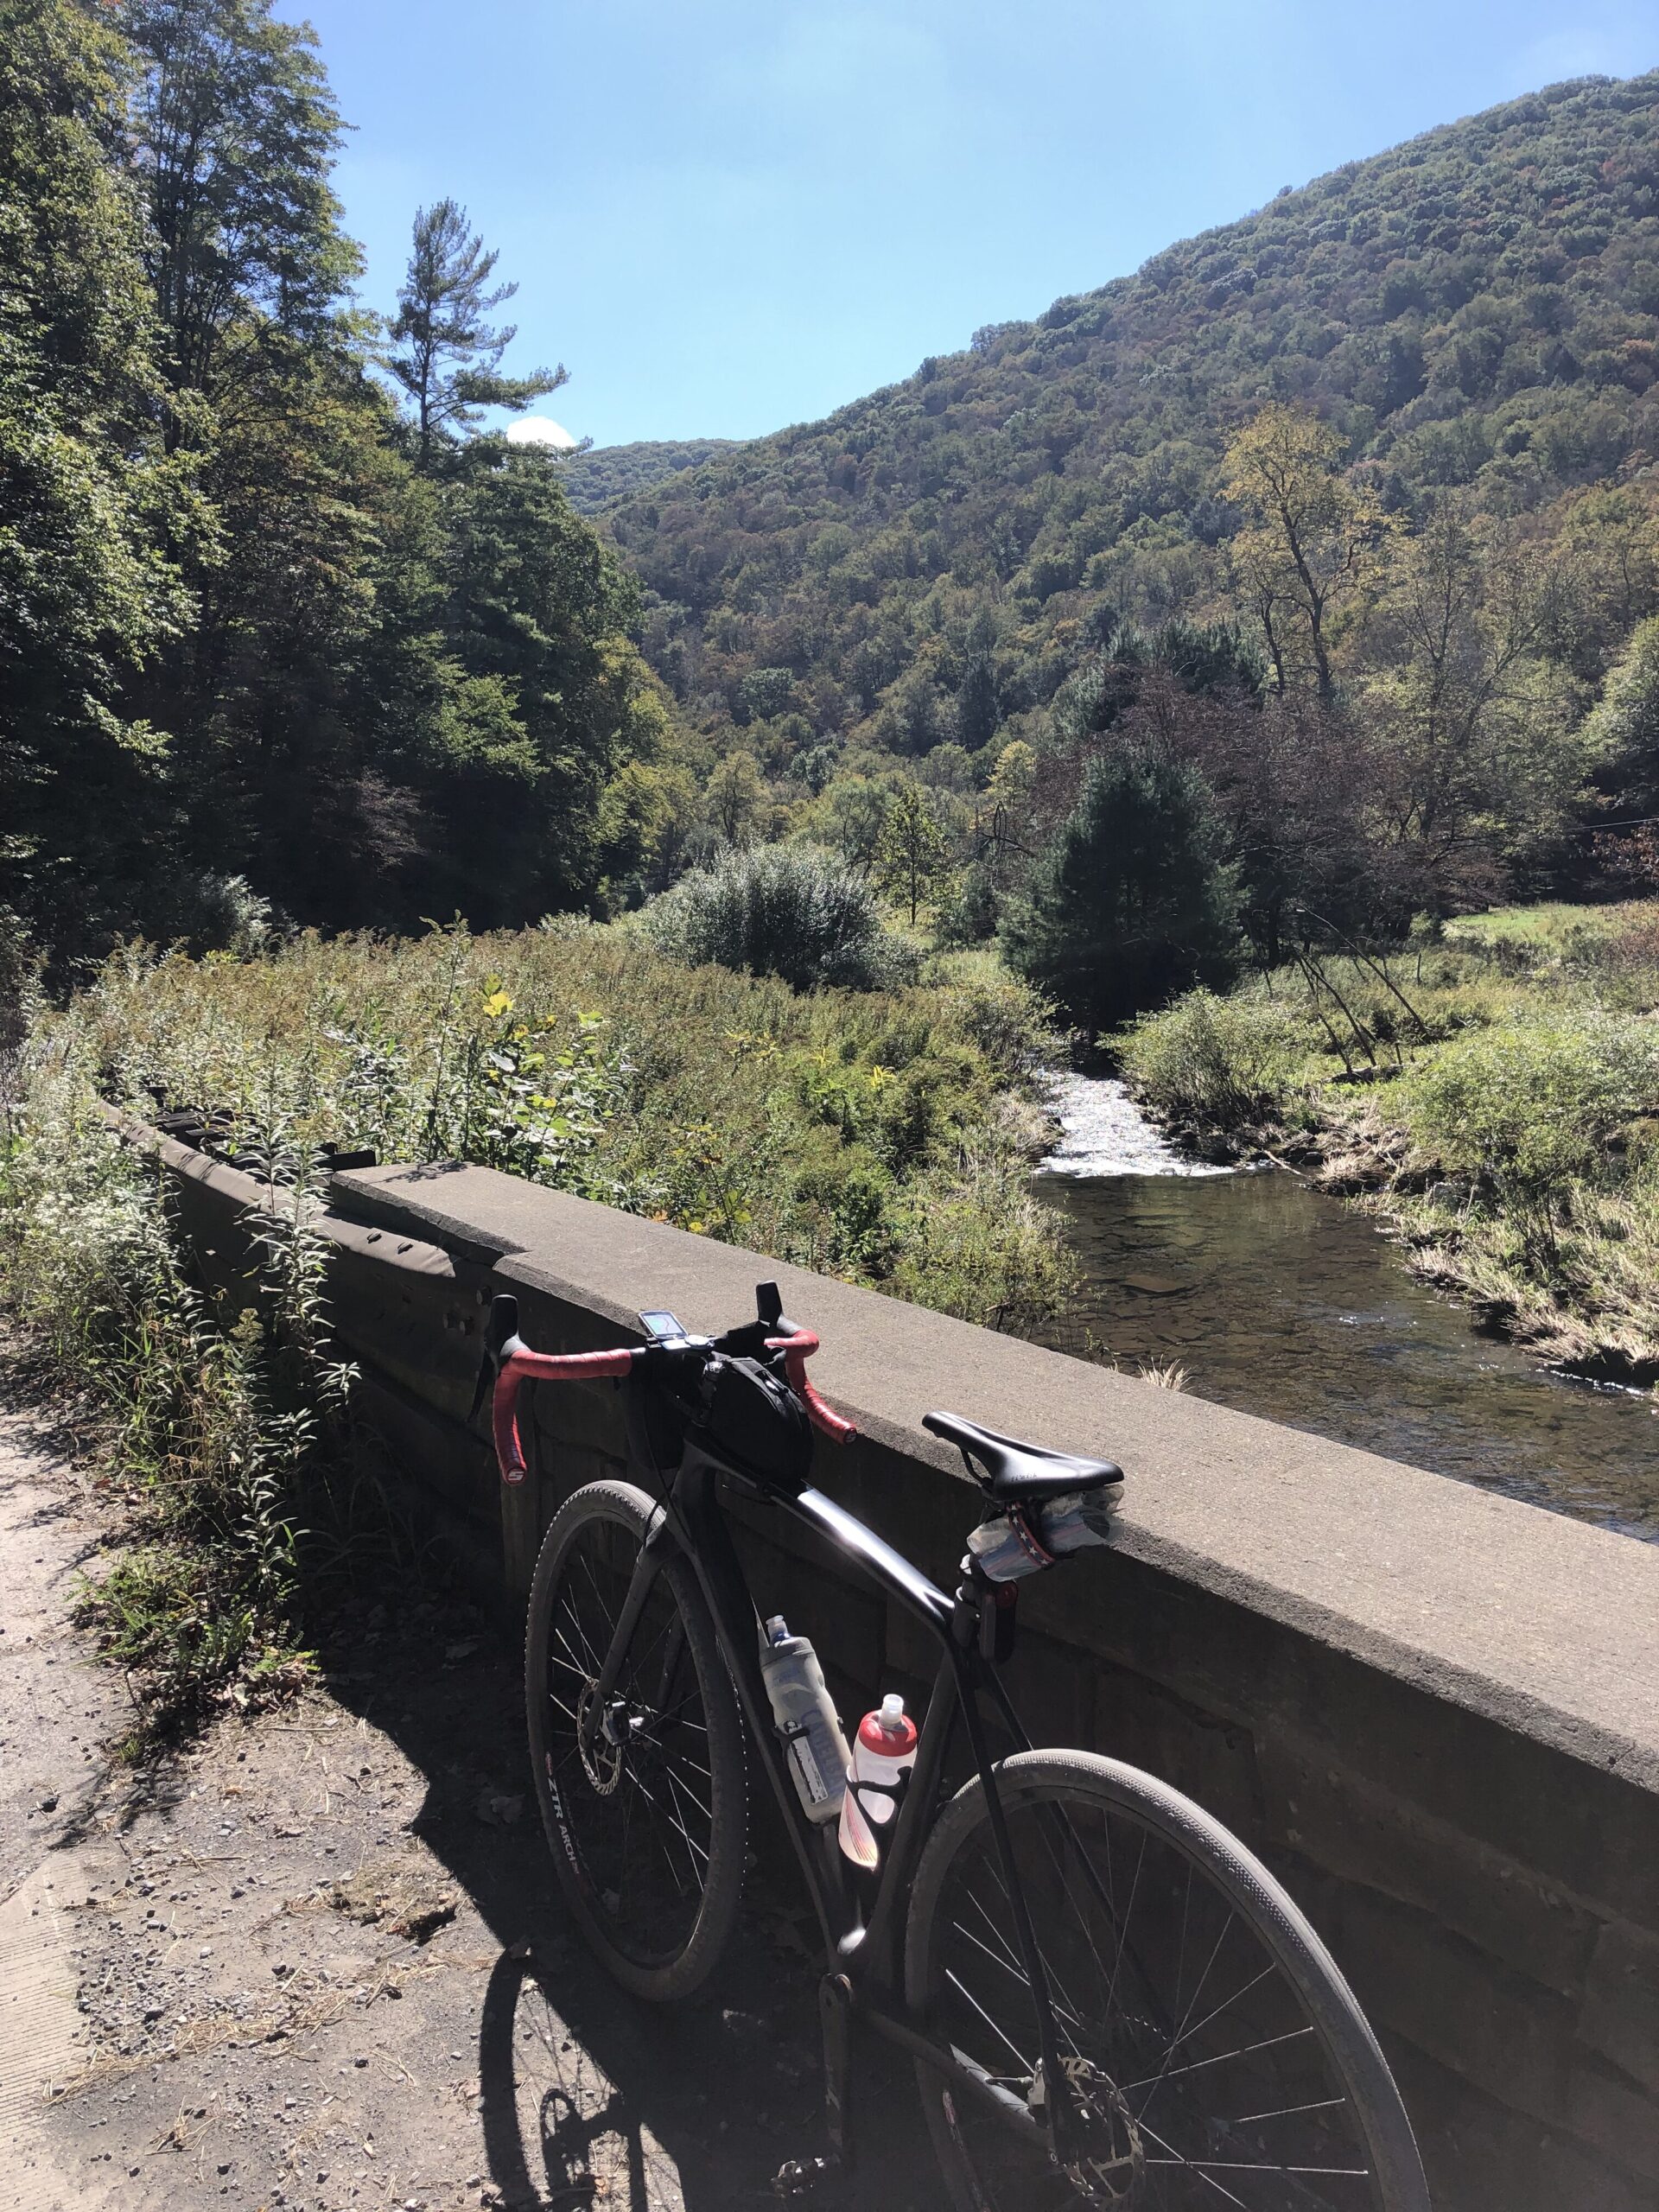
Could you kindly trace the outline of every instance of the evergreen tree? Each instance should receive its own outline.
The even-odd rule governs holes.
[[[186,465],[165,458],[159,429],[165,413],[137,203],[105,151],[118,136],[124,55],[108,28],[70,0],[0,0],[0,902],[25,914],[46,942],[67,953],[96,947],[111,923],[127,921],[167,808],[167,738],[130,711],[125,692],[135,672],[188,625],[191,609],[174,554],[200,520]]]
[[[411,256],[390,336],[404,350],[390,357],[387,366],[414,405],[416,462],[423,472],[429,472],[441,453],[489,406],[519,410],[568,380],[563,365],[516,378],[500,374],[499,363],[516,334],[516,326],[492,327],[486,318],[518,292],[516,283],[489,286],[499,254],[485,249],[480,235],[470,232],[467,210],[448,197],[415,216]]]
[[[996,692],[989,660],[982,656],[976,656],[969,662],[957,699],[957,741],[969,753],[977,752],[994,736],[1001,721]]]
[[[1222,981],[1230,963],[1237,937],[1234,874],[1222,858],[1224,838],[1207,785],[1195,772],[1148,750],[1120,748],[1092,762],[1077,805],[1034,870],[1028,897],[1005,917],[1001,936],[1011,965],[1054,995],[1071,1018],[1096,1030],[1109,1029],[1198,980]]]

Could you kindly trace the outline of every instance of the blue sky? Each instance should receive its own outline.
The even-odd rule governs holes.
[[[746,436],[817,416],[965,343],[978,325],[1027,315],[1132,269],[1167,243],[1245,213],[1278,189],[1539,85],[1590,72],[1624,75],[1659,64],[1659,0],[1401,0],[1387,8],[1324,0],[277,0],[281,13],[311,20],[353,134],[335,181],[368,261],[367,303],[391,307],[417,203],[458,197],[519,286],[511,369],[563,360],[572,381],[541,409],[599,443],[695,435]]]

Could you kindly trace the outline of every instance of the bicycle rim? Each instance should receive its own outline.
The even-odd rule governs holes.
[[[603,1712],[597,1707],[597,1682],[653,1509],[639,1491],[610,1483],[576,1493],[552,1525],[535,1581],[526,1654],[526,1694],[537,1789],[562,1883],[588,1937],[620,1980],[643,1994],[664,1998],[689,1993],[715,1965],[736,1908],[744,1849],[741,1728],[704,1603],[682,1567],[668,1562],[658,1575]]]
[[[1083,1753],[1028,1753],[998,1770],[1017,1874],[1049,1982],[1060,2059],[1084,2120],[1079,2154],[1067,2172],[959,2086],[918,2069],[934,2140],[957,2203],[976,2212],[1071,2212],[1078,2206],[1154,2212],[1427,2212],[1427,2198],[1408,2122],[1383,2058],[1340,1974],[1298,1910],[1255,1859],[1199,1809],[1147,1776]],[[1020,1963],[1007,1885],[977,1783],[947,1807],[919,1869],[909,1933],[909,1994],[939,2037],[1033,2110],[1042,2110],[1037,2006]]]

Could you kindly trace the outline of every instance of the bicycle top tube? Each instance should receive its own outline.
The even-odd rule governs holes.
[[[492,1408],[492,1424],[497,1459],[503,1481],[514,1485],[523,1481],[528,1470],[517,1420],[518,1392],[524,1381],[565,1382],[627,1376],[654,1349],[650,1344],[568,1355],[541,1354],[531,1351],[514,1333],[499,1346]],[[766,1352],[783,1354],[788,1384],[804,1406],[815,1427],[835,1441],[848,1443],[858,1433],[855,1425],[833,1411],[807,1377],[804,1361],[819,1349],[820,1338],[811,1331],[794,1327],[790,1334],[761,1339]]]

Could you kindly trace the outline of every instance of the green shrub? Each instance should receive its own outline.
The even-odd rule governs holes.
[[[272,1210],[245,1224],[257,1261],[245,1312],[221,1311],[187,1271],[154,1171],[92,1115],[90,1091],[73,1056],[37,1072],[0,1169],[0,1290],[9,1313],[52,1350],[55,1371],[93,1411],[85,1433],[130,1502],[129,1548],[85,1587],[81,1610],[111,1657],[133,1677],[142,1711],[135,1751],[212,1700],[251,1698],[302,1680],[302,1555],[341,1529],[345,1495],[353,1487],[348,1397],[353,1371],[330,1357],[322,1290],[323,1247],[305,1224],[304,1188],[278,1193]]]
[[[775,976],[798,990],[836,985],[869,991],[896,979],[915,956],[884,927],[876,896],[868,883],[828,855],[810,847],[773,845],[728,849],[708,866],[689,874],[646,910],[643,926],[658,948],[693,964],[711,963],[753,976]]]
[[[1277,1001],[1255,997],[1221,998],[1199,988],[1160,1014],[1142,1017],[1122,1042],[1122,1061],[1128,1080],[1147,1105],[1164,1114],[1229,1129],[1281,1118],[1289,1103],[1313,1040],[1306,1020]]]
[[[1491,1178],[1510,1200],[1528,1211],[1547,1239],[1551,1237],[1558,1205],[1574,1182],[1594,1178],[1605,1165],[1608,1141],[1626,1122],[1659,1109],[1659,1029],[1648,1021],[1599,1011],[1509,1022],[1464,1035],[1442,1047],[1401,1084],[1401,1101],[1416,1147],[1456,1174]]]

